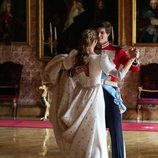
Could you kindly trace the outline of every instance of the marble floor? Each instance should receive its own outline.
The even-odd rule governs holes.
[[[1,126],[0,131],[0,158],[61,158],[61,155],[54,138],[53,129],[35,128],[3,128]],[[135,132],[128,131],[124,132],[124,136],[126,147],[127,158],[158,158],[158,132]],[[108,135],[109,149],[109,154],[111,153],[110,146],[109,136]]]

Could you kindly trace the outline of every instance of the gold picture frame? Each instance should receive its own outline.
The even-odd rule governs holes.
[[[0,44],[22,44],[30,44],[30,4],[30,0],[10,0],[12,1],[4,0],[0,0],[0,40]],[[6,9],[7,5],[9,8],[8,12],[10,13],[6,12]]]
[[[66,5],[66,10],[63,8],[58,7],[61,6],[65,6],[65,5],[59,4],[60,1],[52,0],[39,0],[39,9],[38,7],[39,13],[39,31],[38,35],[39,41],[39,59],[48,61],[49,60],[53,57],[59,53],[56,50],[58,44],[58,40],[63,31],[57,24],[59,21],[58,19],[64,18],[61,21],[64,21],[65,19],[64,15],[68,15],[67,11],[69,7],[67,6]],[[124,34],[124,23],[123,19],[124,15],[124,10],[123,6],[124,0],[119,0],[114,2],[110,0],[105,0],[106,6],[106,17],[108,14],[108,18],[104,19],[109,21],[113,24],[114,28],[114,33],[115,43],[113,44],[121,45],[125,43]],[[64,24],[62,23],[60,24],[61,28],[62,28]],[[70,1],[69,0],[66,2],[68,3]],[[63,12],[62,13],[62,14],[59,13]]]
[[[158,19],[155,14],[152,10],[152,5],[150,2],[150,0],[143,1],[141,0],[132,0],[132,45],[139,46],[157,46],[158,44],[158,37],[157,39],[158,33]]]

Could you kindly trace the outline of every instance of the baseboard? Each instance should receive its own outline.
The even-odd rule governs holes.
[[[144,109],[140,111],[140,120],[145,120],[154,121],[158,121],[158,109],[145,109],[144,107]],[[126,112],[122,115],[123,120],[137,120],[137,113],[136,109],[131,109],[133,108],[129,109],[129,107]]]
[[[44,116],[45,111],[45,107],[42,105],[40,104],[38,105],[31,106],[27,105],[22,105],[18,106],[17,114],[17,118],[30,118],[39,119]],[[148,109],[144,109],[142,114],[141,112],[140,115],[140,119],[141,121],[143,116],[143,120],[156,121],[158,121],[158,110],[152,109],[153,110]],[[136,109],[128,108],[126,112],[124,114],[123,112],[122,119],[124,120],[131,121],[129,120],[137,121],[137,114]],[[12,109],[11,105],[4,105],[6,106],[0,105],[0,118],[7,118],[12,117]]]
[[[20,105],[19,107],[18,105],[17,114],[17,118],[23,118],[25,117],[30,118],[28,117],[33,118],[39,118],[44,116],[45,108],[44,106],[35,105],[31,106],[33,105],[30,106],[26,105]],[[4,105],[0,106],[0,118],[12,117],[12,105],[7,105],[3,106]]]

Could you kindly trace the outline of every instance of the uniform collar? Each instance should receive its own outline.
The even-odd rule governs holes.
[[[110,44],[111,43],[107,42],[103,44],[96,43],[98,44],[96,46],[100,49],[104,48],[110,45]]]

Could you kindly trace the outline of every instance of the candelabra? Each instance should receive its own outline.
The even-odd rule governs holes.
[[[58,45],[57,40],[57,30],[55,25],[54,29],[54,33],[53,35],[52,25],[50,21],[50,36],[49,36],[47,41],[44,40],[44,33],[43,36],[43,42],[44,44],[49,46],[50,48],[51,56],[56,56],[57,54],[57,43]]]
[[[50,48],[51,56],[56,56],[57,54],[57,40],[55,41],[54,42],[51,35],[50,37],[49,37],[47,42],[44,41],[44,44],[49,46]]]

